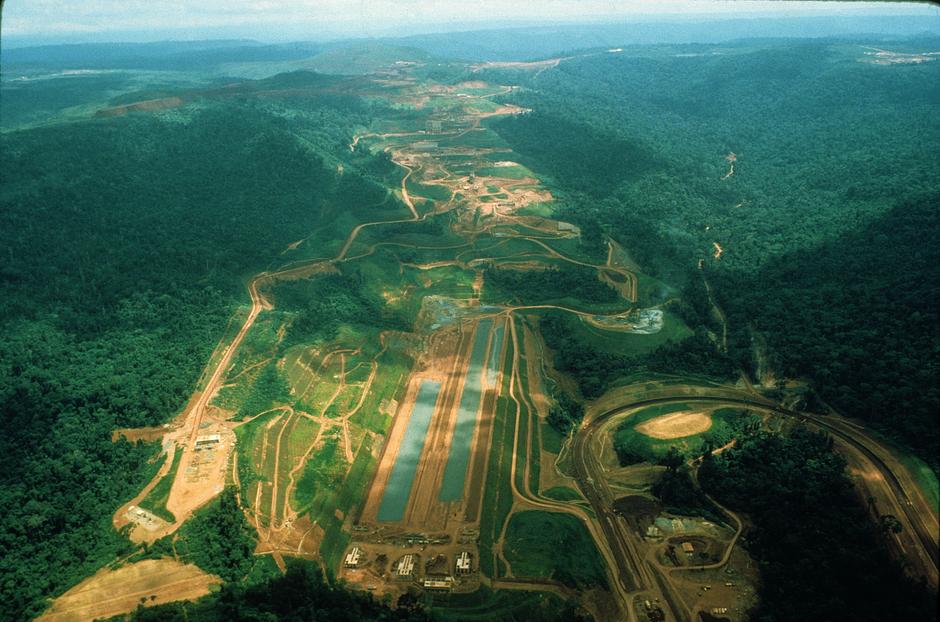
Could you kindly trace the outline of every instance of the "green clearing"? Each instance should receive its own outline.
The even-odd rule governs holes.
[[[452,195],[451,190],[445,186],[437,184],[429,184],[412,181],[410,178],[407,184],[407,188],[412,197],[420,197],[437,201],[448,201]]]
[[[174,515],[166,509],[166,503],[181,460],[183,452],[178,446],[174,452],[173,461],[169,471],[159,481],[154,487],[139,504],[141,508],[149,511],[172,524],[176,519]]]
[[[588,344],[595,350],[615,355],[638,356],[652,352],[666,343],[679,342],[693,335],[693,331],[674,313],[665,310],[663,317],[663,328],[657,333],[645,335],[602,329],[591,325],[580,318],[568,313],[557,313],[563,320],[570,334],[575,338]]]
[[[525,443],[528,439],[528,435],[531,434],[531,442],[526,444],[527,450],[526,460],[529,468],[529,488],[533,494],[538,495],[539,491],[541,460],[540,420],[534,406],[529,398],[530,392],[529,387],[527,355],[520,349],[519,376],[520,384],[519,389],[522,401],[525,426],[520,426],[521,442]]]
[[[412,359],[406,355],[398,348],[390,347],[379,357],[377,371],[371,387],[361,408],[349,418],[351,423],[378,434],[386,434],[392,416],[383,412],[383,403],[387,405],[389,400],[400,399],[404,391],[407,377],[413,363]],[[386,338],[391,342],[393,337]]]
[[[343,521],[333,515],[324,519],[320,519],[319,522],[324,528],[324,533],[323,540],[320,547],[320,555],[327,568],[335,568],[339,567],[343,552],[351,540],[350,534],[343,530]]]
[[[556,207],[550,203],[532,203],[516,211],[517,214],[524,216],[535,216],[545,218],[552,218],[556,211]]]
[[[368,379],[371,373],[371,366],[368,361],[359,361],[350,367],[351,356],[347,361],[347,370],[345,374],[345,381],[350,385],[354,384],[363,385]]]
[[[663,303],[677,293],[675,289],[659,280],[648,275],[642,272],[634,272],[637,278],[637,305],[641,307],[655,306]]]
[[[238,471],[241,493],[245,498],[249,498],[249,488],[253,483],[262,481],[262,467],[259,463],[263,438],[267,424],[281,414],[278,412],[271,412],[257,417],[235,428],[236,442],[240,455],[238,462]]]
[[[316,422],[302,415],[295,414],[295,419],[290,430],[285,435],[285,439],[287,443],[286,452],[281,455],[281,462],[285,462],[291,469],[297,460],[303,456],[315,439],[320,429],[320,425]]]
[[[619,426],[614,434],[613,444],[622,465],[644,462],[657,462],[674,448],[687,458],[698,456],[706,450],[708,446],[718,447],[735,438],[750,426],[759,425],[760,418],[743,410],[734,408],[720,408],[710,413],[712,425],[706,432],[672,439],[656,439],[635,430],[640,424],[668,414],[687,410],[696,411],[695,405],[683,404],[660,405],[644,409],[632,415]]]
[[[373,438],[367,435],[362,437],[362,441],[351,466],[337,495],[337,508],[345,514],[351,512],[364,498],[369,481],[376,463],[376,459],[373,455]]]
[[[482,177],[489,177],[511,179],[517,179],[532,178],[536,177],[534,173],[525,167],[518,165],[512,166],[497,166],[480,168],[476,173]]]
[[[220,401],[220,406],[235,410],[235,419],[239,420],[269,410],[279,404],[289,403],[291,399],[291,388],[286,376],[281,370],[276,361],[270,360],[251,370],[250,378],[247,373],[243,379],[233,385],[224,387],[219,391]]]
[[[313,452],[305,465],[293,493],[292,505],[300,514],[308,510],[312,517],[320,516],[324,507],[328,505],[328,501],[342,482],[348,467],[340,447],[340,440],[335,436],[327,436],[320,447]]]
[[[351,537],[343,530],[344,519],[362,500],[375,464],[371,437],[364,436],[351,465],[344,460],[339,438],[330,436],[308,461],[294,491],[293,506],[301,513],[308,512],[312,520],[324,528],[324,536],[320,549],[320,554],[328,568],[338,567],[343,552]]]
[[[579,519],[569,514],[538,511],[526,511],[513,514],[507,529],[504,553],[512,568],[514,576],[521,577],[555,580],[569,587],[577,589],[588,589],[592,587],[607,587],[607,581],[601,559],[592,539]]]
[[[547,251],[528,240],[509,237],[498,238],[489,236],[481,236],[475,243],[473,248],[459,254],[458,258],[465,261],[478,257],[484,258],[497,257],[516,257],[522,255],[545,255]]]
[[[542,447],[546,451],[555,454],[560,454],[562,445],[566,438],[556,429],[544,421],[540,421],[539,425]]]
[[[562,617],[554,617],[567,605],[562,599],[552,593],[515,590],[494,590],[482,584],[474,593],[461,594],[434,595],[430,608],[446,622],[517,622],[523,620],[536,620],[567,619]]]
[[[417,246],[393,242],[385,249],[390,255],[389,261],[397,268],[398,261],[413,263],[427,263],[454,259],[454,255],[462,249],[470,247],[470,243],[464,242],[449,243],[438,241],[437,243],[421,246]]]
[[[278,332],[281,326],[287,318],[283,312],[263,310],[246,335],[226,376],[226,381],[231,382],[235,377],[244,372],[246,368],[274,355],[278,342]]]
[[[452,266],[445,266],[426,270],[405,267],[405,276],[416,286],[415,292],[402,301],[401,307],[408,318],[412,320],[416,319],[420,310],[422,300],[425,296],[434,295],[460,299],[470,299],[473,294],[473,282],[475,275],[474,271],[460,269]]]
[[[517,395],[518,405],[518,428],[519,450],[516,454],[516,460],[515,483],[518,490],[523,492],[526,488],[525,483],[525,473],[529,458],[528,452],[524,451],[530,420],[530,412],[525,400],[519,395]],[[513,434],[512,444],[515,444],[516,435]]]
[[[594,246],[587,244],[580,238],[555,238],[557,239],[541,240],[541,241],[561,254],[567,257],[591,264],[601,265],[606,262],[606,248],[600,244]]]
[[[510,479],[515,419],[515,411],[512,401],[507,397],[510,377],[510,373],[504,373],[500,396],[497,399],[493,425],[493,440],[488,459],[487,479],[481,511],[480,534],[480,569],[483,574],[492,578],[499,578],[501,569],[494,567],[495,556],[492,548],[512,507],[513,500]],[[509,343],[504,356],[503,371],[511,370],[513,346]]]
[[[296,402],[296,407],[301,410],[314,414],[330,416],[330,413],[326,413],[326,405],[330,401],[339,385],[337,381],[333,381],[333,376],[338,373],[339,368],[338,357],[334,357],[335,365],[332,360],[330,365],[324,369],[324,373],[320,374],[319,380],[315,382],[312,388]],[[334,373],[329,373],[331,369]],[[329,380],[324,380],[324,378],[329,378]]]
[[[511,161],[518,157],[518,154],[510,150],[496,150],[498,151],[487,152],[480,154],[480,158],[489,162]]]
[[[572,488],[565,486],[557,486],[546,490],[541,493],[542,496],[551,499],[559,501],[582,501],[583,497],[580,493]]]
[[[455,147],[459,146],[466,147],[507,149],[507,144],[496,132],[477,130],[471,130],[461,135],[457,136],[443,138],[438,141],[440,147]]]

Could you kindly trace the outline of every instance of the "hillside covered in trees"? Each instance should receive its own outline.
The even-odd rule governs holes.
[[[624,54],[599,54],[564,61],[554,70],[527,75],[494,68],[488,76],[519,79],[523,86],[508,99],[535,112],[496,121],[493,126],[531,168],[554,179],[563,217],[586,228],[599,226],[625,246],[644,271],[684,289],[687,304],[700,325],[716,331],[700,278],[706,275],[729,319],[730,356],[753,374],[768,363],[775,376],[808,379],[824,399],[847,415],[869,419],[884,433],[913,448],[935,466],[940,447],[936,433],[938,332],[934,302],[939,284],[935,246],[928,239],[936,229],[940,128],[935,112],[940,100],[940,65],[884,65],[867,63],[861,43],[818,40],[787,43],[738,43],[717,47],[696,45],[624,49]],[[770,348],[769,360],[752,346],[765,337]],[[911,46],[937,44],[932,40],[911,42]]]
[[[156,471],[156,445],[110,440],[114,428],[163,424],[183,406],[238,305],[247,301],[243,277],[265,267],[288,244],[305,236],[337,208],[375,203],[367,176],[387,171],[381,161],[349,161],[349,174],[341,178],[325,160],[333,150],[352,158],[343,142],[353,124],[367,122],[369,112],[351,99],[313,97],[305,105],[320,121],[301,144],[271,99],[263,106],[250,99],[204,103],[160,115],[137,115],[89,120],[0,133],[0,167],[4,179],[0,193],[0,288],[5,304],[0,327],[0,468],[0,577],[0,619],[32,618],[45,608],[44,597],[59,593],[126,549],[129,543],[111,528],[111,514]]]

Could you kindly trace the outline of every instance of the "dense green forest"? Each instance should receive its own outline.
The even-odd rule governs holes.
[[[168,541],[175,536],[166,536],[162,547],[170,555],[173,551],[183,559],[192,562],[208,572],[218,575],[228,582],[239,582],[247,576],[252,567],[257,536],[238,504],[234,488],[229,487],[215,500],[180,528],[175,545],[170,545]],[[153,548],[162,548],[155,543]]]
[[[705,459],[700,472],[701,485],[714,497],[733,510],[746,513],[753,525],[746,534],[745,546],[759,560],[761,576],[761,602],[750,618],[762,622],[798,620],[851,620],[861,622],[891,620],[927,620],[936,618],[936,596],[931,597],[925,586],[909,580],[887,551],[885,536],[867,514],[845,472],[845,461],[832,450],[831,438],[797,428],[789,437],[759,432],[741,439],[733,449]]]
[[[935,304],[938,282],[935,244],[927,240],[936,228],[940,132],[936,108],[940,102],[940,66],[882,66],[865,63],[860,44],[819,40],[775,44],[746,42],[715,47],[698,45],[629,49],[623,54],[604,54],[564,61],[554,71],[512,75],[524,85],[508,98],[536,112],[496,121],[492,126],[521,154],[520,161],[554,180],[553,190],[563,204],[560,217],[585,227],[598,225],[627,248],[643,270],[693,294],[686,307],[704,328],[715,328],[704,300],[698,262],[702,260],[719,302],[729,312],[732,357],[748,371],[757,367],[751,345],[754,328],[768,339],[775,373],[809,379],[824,398],[847,415],[868,418],[884,432],[914,448],[936,468],[937,353],[940,349]],[[732,177],[726,154],[736,153]],[[724,250],[716,260],[714,242]]]
[[[278,308],[295,313],[288,336],[288,341],[305,343],[333,339],[342,324],[347,323],[393,329],[406,330],[410,328],[404,318],[386,308],[383,299],[375,292],[366,287],[362,275],[353,269],[337,274],[329,274],[313,279],[285,283],[278,286],[275,292]]]
[[[0,619],[27,619],[44,610],[44,597],[57,594],[123,552],[130,544],[111,528],[111,514],[155,473],[156,446],[109,440],[114,428],[158,424],[173,416],[186,401],[209,354],[222,335],[236,306],[247,302],[243,278],[268,265],[290,242],[306,236],[326,217],[359,201],[374,203],[374,193],[350,190],[369,186],[356,180],[388,173],[388,159],[349,153],[345,146],[353,125],[367,123],[369,110],[336,98],[299,100],[305,111],[303,141],[297,140],[294,122],[277,113],[280,100],[231,99],[223,104],[207,102],[163,113],[90,120],[0,134],[0,166],[4,180],[0,194],[0,289],[5,305],[0,333],[0,411],[5,433],[0,436]],[[330,151],[346,156],[348,174],[341,178],[335,173]]]
[[[930,195],[905,201],[860,230],[812,248],[792,252],[749,276],[738,272],[719,273],[716,278],[731,325],[732,349],[749,363],[750,325],[765,335],[771,351],[769,366],[786,377],[813,378],[820,397],[849,415],[866,418],[891,437],[908,443],[937,469],[937,449],[940,445],[936,416],[940,409],[940,362],[938,358],[940,316],[936,302],[940,297],[940,249],[935,240],[940,226],[940,195]],[[762,284],[778,284],[772,297],[767,295]]]
[[[547,301],[569,298],[589,303],[613,303],[619,301],[620,297],[614,289],[599,280],[596,269],[565,265],[561,267],[544,270],[524,271],[496,268],[489,268],[484,271],[484,298],[495,301],[516,300],[523,304],[535,304]]]

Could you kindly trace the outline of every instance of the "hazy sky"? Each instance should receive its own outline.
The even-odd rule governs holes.
[[[220,0],[7,0],[3,6],[2,34],[13,38],[74,39],[129,38],[137,39],[182,38],[209,38],[225,35],[250,37],[262,40],[313,39],[359,34],[371,35],[402,34],[432,30],[436,26],[462,24],[478,27],[501,22],[568,21],[604,18],[706,14],[719,16],[860,14],[882,13],[938,16],[939,8],[929,5],[862,2],[796,2],[753,0]]]

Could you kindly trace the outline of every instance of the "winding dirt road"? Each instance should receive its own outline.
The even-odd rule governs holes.
[[[659,589],[677,620],[688,620],[691,613],[670,594],[669,581],[637,552],[634,542],[638,538],[622,518],[613,511],[613,495],[606,483],[604,469],[599,460],[603,439],[621,419],[640,408],[671,403],[708,403],[743,407],[793,418],[824,431],[861,454],[882,477],[886,494],[894,499],[894,507],[899,509],[898,517],[917,552],[913,561],[921,566],[928,581],[935,586],[937,582],[937,563],[938,559],[936,515],[923,509],[923,496],[908,473],[898,475],[889,463],[881,453],[887,451],[861,427],[841,419],[787,409],[766,398],[729,388],[688,387],[687,391],[672,387],[663,390],[663,395],[629,400],[590,417],[575,436],[573,447],[573,465],[578,486],[593,508],[610,547],[615,551],[620,573],[619,580],[627,591],[639,593]],[[733,546],[728,546],[721,563],[728,562]]]

